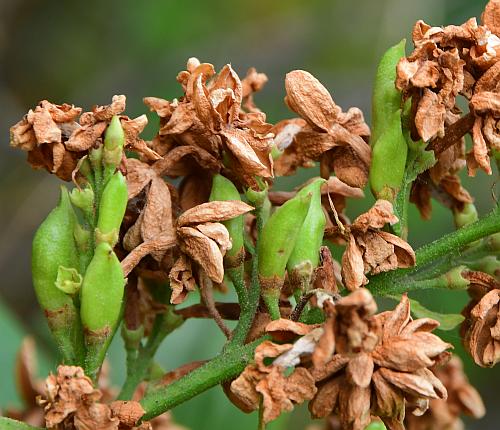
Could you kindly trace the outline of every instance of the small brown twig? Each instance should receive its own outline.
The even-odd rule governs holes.
[[[174,313],[181,316],[186,319],[191,318],[213,318],[207,307],[203,304],[196,304],[180,309],[175,309]],[[240,313],[240,307],[238,303],[215,302],[214,305],[221,317],[226,320],[231,320],[235,321],[239,319]]]
[[[474,124],[475,118],[474,113],[470,112],[464,116],[457,121],[447,127],[446,127],[444,136],[439,138],[434,139],[428,146],[428,149],[432,149],[437,157],[446,150],[453,145],[470,131]]]
[[[217,325],[228,339],[231,337],[231,331],[226,325],[221,315],[215,306],[215,302],[213,296],[213,285],[212,281],[206,274],[204,270],[200,269],[200,274],[199,278],[200,284],[200,290],[201,298],[203,303],[206,307],[210,315],[213,319]]]

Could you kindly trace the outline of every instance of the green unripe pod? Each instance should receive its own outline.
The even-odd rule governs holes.
[[[402,185],[405,170],[408,148],[402,131],[401,122],[401,110],[391,113],[387,127],[380,137],[374,145],[372,151],[372,158],[370,172],[370,183],[373,194],[378,199],[384,199],[393,202]]]
[[[322,208],[321,199],[321,187],[326,181],[323,179],[317,179],[298,192],[297,196],[304,196],[311,192],[311,199],[307,215],[300,229],[296,243],[290,256],[287,263],[287,267],[290,278],[299,282],[303,279],[310,282],[314,269],[319,265],[319,254],[323,239],[324,231],[326,223],[326,218]]]
[[[105,166],[114,169],[120,164],[122,158],[124,143],[125,145],[125,136],[124,131],[121,125],[119,117],[115,115],[112,119],[106,130],[104,140],[103,162]]]
[[[476,208],[473,203],[466,203],[461,211],[455,210],[453,214],[454,218],[455,225],[457,229],[471,224],[479,219],[478,213]]]
[[[261,293],[273,319],[279,318],[278,302],[281,288],[283,284],[286,266],[297,240],[302,225],[307,215],[311,201],[312,193],[308,192],[307,194],[298,195],[285,203],[274,212],[264,226],[258,242],[258,270],[261,287]]]
[[[77,222],[66,187],[61,187],[61,195],[58,205],[51,212],[37,230],[32,245],[32,273],[35,292],[38,300],[47,318],[50,329],[62,354],[66,363],[71,364],[77,364],[81,357],[83,346],[81,328],[78,313],[71,297],[56,287],[56,282],[60,266],[68,268],[77,268],[79,263],[77,250],[73,234]]]
[[[86,349],[85,366],[86,374],[95,377],[101,365],[110,342],[116,329],[121,313],[125,282],[120,262],[108,243],[102,241],[96,248],[92,259],[88,267],[83,280],[80,297],[81,301],[80,315],[84,330]]]
[[[401,93],[395,88],[396,74],[396,68],[400,59],[405,56],[405,50],[406,40],[404,39],[400,42],[387,50],[382,57],[377,69],[374,83],[372,109],[371,141],[375,144],[379,138],[389,126],[390,118],[393,113],[401,108]]]
[[[226,266],[230,268],[239,266],[243,263],[245,255],[244,246],[244,220],[242,215],[237,217],[223,222],[222,223],[228,230],[232,243],[231,249],[226,252],[225,259]],[[219,174],[216,174],[213,178],[211,193],[209,199],[211,201],[220,201],[241,200],[240,194],[235,186],[230,180]]]
[[[368,425],[365,429],[366,430],[386,430],[386,427],[383,422],[379,421],[374,421]]]
[[[96,243],[107,242],[112,246],[116,244],[120,227],[124,216],[128,200],[128,194],[126,180],[120,171],[117,171],[109,180],[104,189],[102,195],[98,211],[99,212],[96,233]]]

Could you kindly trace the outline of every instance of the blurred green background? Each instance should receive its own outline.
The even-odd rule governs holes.
[[[156,96],[170,99],[182,95],[175,77],[190,56],[213,63],[217,69],[230,62],[242,77],[251,65],[268,75],[270,81],[256,100],[272,122],[292,116],[283,103],[285,73],[296,68],[309,70],[329,88],[336,102],[344,108],[360,106],[369,120],[371,86],[378,59],[387,47],[410,35],[413,23],[420,18],[433,25],[460,24],[471,16],[479,16],[487,0],[359,0],[352,2],[337,0],[254,0],[250,2],[152,0],[145,2],[130,0],[64,2],[53,0],[0,0],[0,127],[3,137],[0,155],[0,407],[18,403],[12,375],[15,354],[24,333],[35,333],[43,359],[40,375],[44,375],[55,363],[51,344],[31,289],[30,270],[30,242],[36,227],[57,202],[57,179],[42,172],[32,171],[25,162],[25,154],[8,147],[8,129],[43,98],[57,103],[68,102],[88,109],[94,104],[107,104],[113,94],[127,94],[127,115],[136,116],[147,112],[142,103],[142,96]],[[242,414],[224,398],[221,389],[217,387],[174,410],[175,419],[193,429],[254,429],[257,416]],[[177,333],[168,338],[159,355],[159,363],[170,369],[188,361],[207,358],[217,353],[224,341],[213,324],[191,320]],[[468,375],[482,393],[488,409],[487,418],[467,424],[469,429],[498,429],[500,369],[482,370],[465,357]],[[409,241],[416,247],[453,229],[450,214],[435,204],[433,222],[423,222],[412,208]],[[479,172],[477,179],[464,181],[476,197],[478,210],[483,214],[493,205],[491,189],[498,176],[496,172],[491,178]],[[460,311],[467,299],[463,293],[426,293],[418,297],[435,310]],[[271,425],[271,429],[304,429],[306,412],[301,408]],[[121,383],[124,372],[120,339],[114,342],[110,356],[113,381]],[[373,202],[368,198],[364,203],[351,204],[348,212],[353,217]],[[462,352],[457,331],[443,335]],[[154,134],[156,119],[152,116],[145,134],[148,139]],[[284,188],[296,185],[298,179],[278,182]]]

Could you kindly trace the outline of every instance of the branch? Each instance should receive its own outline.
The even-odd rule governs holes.
[[[376,295],[387,295],[399,291],[408,291],[418,288],[422,288],[423,283],[417,286],[417,281],[434,277],[446,272],[456,266],[460,261],[461,256],[470,258],[469,252],[462,256],[462,251],[470,244],[493,234],[500,232],[500,210],[496,208],[485,217],[467,226],[462,228],[418,249],[416,253],[416,266],[409,269],[399,269],[370,277],[370,281],[367,287]],[[478,251],[478,255],[484,256],[484,249]],[[483,246],[489,246],[486,242]],[[490,248],[489,252],[494,253]]]
[[[147,411],[142,420],[149,420],[192,398],[208,389],[237,376],[253,358],[255,348],[265,339],[265,336],[253,342],[241,347],[232,347],[204,365],[178,380],[170,384],[149,391],[141,401],[141,405]]]

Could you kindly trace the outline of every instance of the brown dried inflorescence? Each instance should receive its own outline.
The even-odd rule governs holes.
[[[448,397],[446,400],[440,399],[432,399],[429,404],[429,408],[422,416],[418,417],[412,414],[407,414],[405,418],[405,426],[407,430],[460,430],[465,428],[460,416],[465,415],[478,419],[483,417],[485,413],[485,408],[482,400],[476,389],[469,383],[468,379],[463,370],[463,366],[459,357],[454,355],[445,365],[436,365],[431,369],[447,389]]]
[[[303,120],[289,120],[276,126],[274,130],[279,143],[278,149],[283,150],[281,174],[291,174],[300,166],[311,167],[311,161],[320,161],[321,176],[328,179],[332,171],[343,182],[351,186],[361,188],[366,184],[371,157],[371,151],[367,141],[370,135],[370,131],[364,120],[362,112],[357,108],[351,108],[345,114],[334,102],[328,91],[316,78],[306,71],[296,70],[286,74],[285,85],[287,94],[285,100],[290,109],[297,113]]]
[[[466,272],[461,275],[470,281],[470,285],[468,289],[471,300],[462,313],[466,317],[461,328],[461,333],[464,345],[476,363],[482,367],[491,367],[500,361],[500,283],[493,277],[485,273],[479,272]]]
[[[326,232],[329,237],[334,237],[339,234],[346,237],[347,247],[342,258],[342,273],[344,284],[350,291],[368,284],[368,280],[364,274],[376,274],[398,268],[412,267],[415,263],[415,253],[409,244],[397,236],[381,230],[386,224],[394,224],[398,222],[398,218],[394,215],[391,203],[385,200],[378,200],[369,211],[357,217],[351,225],[344,227],[335,227]]]
[[[60,105],[53,104],[45,100],[40,102],[34,110],[30,110],[21,121],[10,128],[10,145],[28,152],[28,161],[33,168],[43,168],[66,181],[70,181],[80,159],[84,157],[91,148],[99,146],[102,142],[103,135],[109,123],[114,115],[120,115],[125,109],[125,95],[114,96],[111,104],[104,106],[95,106],[92,111],[83,113],[81,108],[66,104]],[[127,147],[136,151],[147,159],[155,159],[159,158],[158,154],[151,150],[139,136],[147,123],[147,117],[143,115],[135,119],[121,115],[120,120],[125,133]]]
[[[202,63],[192,57],[187,63],[187,70],[181,72],[176,76],[184,91],[183,97],[170,103],[161,99],[145,98],[145,103],[161,117],[161,128],[152,145],[167,159],[181,159],[189,155],[190,171],[184,172],[187,181],[190,174],[197,174],[196,167],[215,172],[223,170],[226,175],[237,182],[257,189],[259,185],[255,182],[254,175],[266,178],[273,178],[273,165],[271,156],[272,142],[271,125],[266,123],[266,115],[254,107],[251,97],[254,92],[260,90],[266,80],[265,76],[251,70],[243,83],[228,63],[217,75],[212,64]],[[251,111],[245,112],[242,108],[243,99]],[[227,157],[223,165],[223,156]]]
[[[405,405],[410,401],[418,406],[413,409],[414,414],[422,414],[427,408],[430,399],[447,399],[446,389],[436,376],[429,369],[440,355],[451,346],[430,332],[440,324],[428,318],[413,320],[410,315],[410,303],[405,294],[399,305],[392,311],[376,314],[376,305],[370,293],[365,289],[359,289],[335,303],[331,325],[335,346],[335,353],[326,364],[314,367],[310,372],[317,384],[318,392],[310,403],[310,409],[313,417],[326,417],[332,413],[339,417],[343,429],[362,430],[371,422],[371,415],[380,417],[389,429],[403,429],[403,421],[405,414]]]

